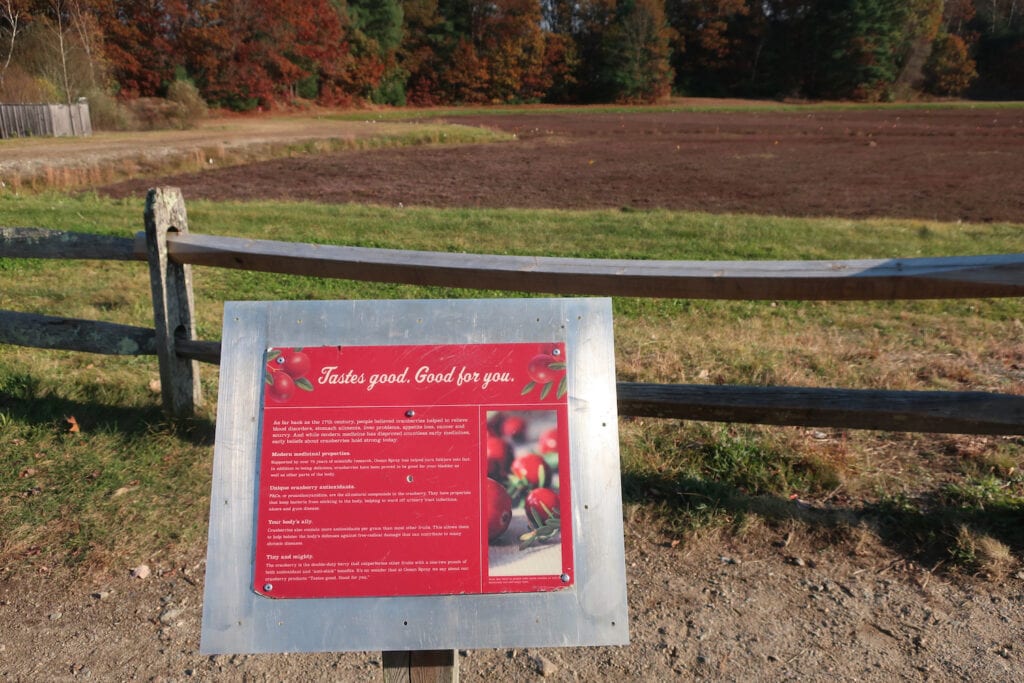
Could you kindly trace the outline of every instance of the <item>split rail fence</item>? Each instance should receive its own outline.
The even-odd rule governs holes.
[[[31,228],[0,227],[0,257],[149,261],[155,325],[153,329],[102,322],[0,310],[0,343],[98,353],[158,356],[164,409],[175,416],[190,416],[202,402],[197,362],[220,363],[220,343],[195,339],[191,266],[206,266],[343,279],[569,295],[747,300],[864,300],[943,299],[1024,296],[1024,254],[877,260],[724,262],[588,259],[425,252],[308,244],[201,235],[189,232],[184,201],[177,188],[159,188],[148,192],[142,233],[124,238]],[[619,415],[782,425],[979,434],[1024,434],[1024,396],[982,392],[901,391],[617,382]]]

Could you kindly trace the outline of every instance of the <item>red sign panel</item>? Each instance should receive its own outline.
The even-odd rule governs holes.
[[[289,598],[432,595],[556,590],[573,585],[565,344],[510,343],[498,344],[276,348],[266,354],[253,590],[268,597]]]

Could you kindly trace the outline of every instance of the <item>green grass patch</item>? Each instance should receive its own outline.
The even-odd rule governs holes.
[[[622,419],[623,490],[630,506],[645,506],[667,533],[705,527],[744,529],[753,519],[781,525],[810,519],[790,498],[839,505],[840,513],[821,524],[860,516],[876,525],[880,536],[909,554],[940,555],[951,565],[981,567],[965,558],[1024,553],[1024,541],[1004,523],[1023,512],[1019,477],[1023,445],[1014,439],[986,439],[713,425],[675,421]],[[116,555],[144,555],[201,537],[206,522],[216,370],[205,366],[202,377],[211,405],[203,416],[190,422],[166,422],[150,385],[158,376],[155,360],[4,347],[0,365],[0,445],[9,466],[0,471],[0,568],[31,562],[103,562]],[[1024,331],[1015,300],[890,302],[730,302],[663,299],[615,299],[617,376],[628,381],[802,385],[902,389],[978,389],[1023,393]],[[193,232],[274,240],[402,249],[615,258],[717,260],[879,258],[1018,252],[1020,225],[978,225],[889,220],[794,219],[667,212],[421,209],[277,202],[219,203],[197,201],[186,204]],[[0,308],[151,326],[152,318],[145,264],[0,259]],[[502,292],[330,280],[196,267],[194,277],[200,338],[218,339],[224,300],[452,298],[508,296]],[[142,228],[143,197],[131,201],[46,194],[0,197],[5,224],[131,236]],[[72,415],[81,431],[68,431]]]
[[[377,110],[372,112],[341,112],[328,115],[327,118],[351,121],[397,121],[447,119],[482,116],[576,115],[580,113],[617,115],[641,113],[738,113],[749,112],[772,113],[801,113],[857,111],[916,111],[928,111],[957,109],[1016,110],[1024,108],[1024,102],[985,101],[897,102],[888,104],[844,102],[806,102],[796,103],[771,100],[749,100],[745,101],[687,98],[649,105],[582,105],[467,106],[428,108],[398,108]]]
[[[883,496],[879,502],[869,507],[868,512],[884,538],[895,547],[919,555],[936,564],[945,563],[959,571],[984,574],[998,578],[1019,560],[1013,556],[1024,548],[1024,530],[1020,523],[1024,507],[1024,476],[1015,472],[1006,474],[991,473],[983,476],[969,476],[961,480],[947,483],[916,496],[901,494]]]
[[[0,528],[5,529],[0,545],[0,568],[11,564],[50,566],[56,563],[96,566],[136,561],[174,544],[194,542],[205,534],[213,427],[208,417],[169,423],[159,409],[158,398],[147,386],[158,371],[151,359],[109,357],[9,347],[0,361],[0,445],[3,449],[5,466],[0,474]]]

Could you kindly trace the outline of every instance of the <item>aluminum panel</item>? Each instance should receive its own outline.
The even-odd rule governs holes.
[[[622,519],[611,304],[609,299],[536,299],[388,301],[226,302],[225,308],[201,649],[203,653],[245,653],[386,650],[410,650],[609,645],[629,643]],[[571,462],[572,516],[577,583],[561,592],[537,593],[273,600],[251,591],[263,369],[258,360],[267,348],[330,345],[369,345],[539,342],[563,341],[570,350],[567,367]]]

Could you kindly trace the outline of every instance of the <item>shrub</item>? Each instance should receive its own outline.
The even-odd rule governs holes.
[[[179,127],[192,127],[200,120],[208,116],[208,106],[201,96],[197,88],[191,81],[179,79],[174,81],[168,88],[167,95],[168,100],[181,106],[184,113],[184,120]]]
[[[94,130],[133,130],[138,128],[138,121],[131,109],[112,95],[99,89],[90,89],[85,93],[89,106],[91,124]]]
[[[30,73],[13,64],[7,71],[3,81],[3,86],[0,90],[0,102],[26,104],[59,102],[58,89],[52,82],[43,78],[33,77]]]
[[[406,99],[405,82],[408,76],[407,72],[401,69],[394,69],[385,75],[371,93],[370,98],[373,103],[378,104],[397,106],[406,106]]]
[[[161,98],[149,97],[144,97],[128,101],[127,105],[138,122],[137,128],[143,130],[178,129],[183,129],[187,127],[187,118],[184,106],[176,102]]]
[[[964,93],[978,75],[975,62],[970,56],[965,42],[957,35],[945,33],[939,35],[933,43],[932,50],[924,67],[925,89],[930,93],[941,96],[958,96]]]

